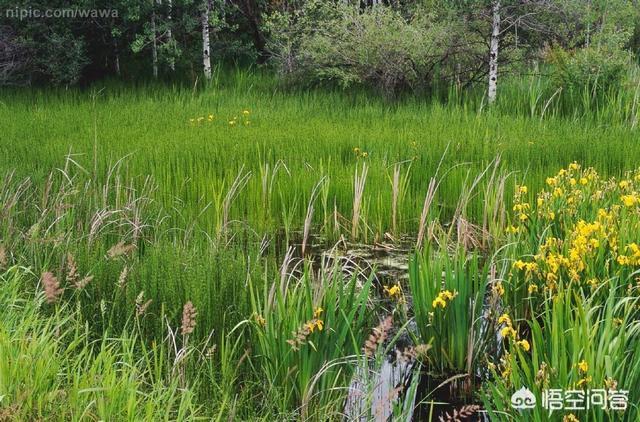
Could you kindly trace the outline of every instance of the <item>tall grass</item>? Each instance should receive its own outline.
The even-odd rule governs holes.
[[[258,233],[302,230],[308,217],[306,208],[315,186],[325,176],[324,194],[327,206],[325,213],[314,213],[310,226],[323,234],[338,237],[324,226],[330,207],[335,213],[343,234],[358,237],[388,233],[400,234],[416,231],[428,186],[444,154],[441,169],[449,170],[440,182],[432,204],[444,221],[452,216],[468,171],[475,175],[500,154],[504,170],[525,174],[532,188],[542,186],[545,177],[568,161],[576,160],[593,166],[605,174],[618,175],[622,169],[631,167],[639,149],[636,130],[629,124],[610,119],[605,111],[598,120],[563,118],[547,111],[545,119],[532,119],[528,112],[506,113],[521,108],[508,101],[521,101],[521,91],[505,80],[502,107],[487,113],[476,113],[468,106],[407,99],[392,105],[365,94],[318,91],[283,93],[264,75],[237,72],[210,88],[195,91],[180,87],[140,86],[133,89],[112,83],[86,91],[3,91],[0,110],[3,132],[0,144],[0,175],[14,170],[17,180],[29,175],[35,184],[43,184],[52,168],[63,168],[68,155],[79,170],[94,176],[94,184],[105,184],[109,169],[117,162],[122,176],[132,183],[129,188],[142,189],[148,176],[156,183],[148,198],[165,211],[171,227],[185,226],[217,239],[231,225],[244,225]],[[471,196],[467,218],[480,222],[485,193]],[[406,168],[401,180],[389,188],[388,171],[401,162]],[[364,162],[367,170],[365,187],[354,192],[352,181]],[[632,111],[638,108],[624,99],[611,99]]]
[[[0,350],[0,415],[26,420],[46,417],[141,420],[170,419],[337,419],[343,411],[349,385],[358,365],[382,362],[399,340],[399,335],[375,336],[376,314],[389,307],[401,327],[417,326],[408,341],[412,360],[420,345],[424,367],[432,375],[464,379],[467,392],[473,380],[482,382],[484,407],[493,415],[504,411],[516,382],[535,382],[535,372],[554,365],[553,383],[578,383],[577,358],[586,360],[594,387],[611,378],[625,388],[637,382],[637,291],[639,174],[623,172],[637,165],[640,147],[632,117],[637,109],[633,94],[612,93],[604,103],[587,99],[575,116],[562,111],[563,93],[548,92],[540,81],[526,81],[529,98],[506,92],[497,107],[481,112],[472,95],[457,105],[409,99],[390,105],[359,91],[351,94],[327,91],[281,92],[268,76],[239,72],[206,88],[106,85],[102,91],[4,91],[0,100],[0,268],[2,272]],[[314,253],[311,243],[316,241],[408,243],[417,246],[409,270],[409,290],[400,279],[384,287],[373,274],[353,274],[354,263]],[[406,418],[419,393],[417,374],[389,411]],[[361,390],[370,404],[376,388],[369,383]],[[574,159],[600,172],[574,164],[558,173],[558,169]]]

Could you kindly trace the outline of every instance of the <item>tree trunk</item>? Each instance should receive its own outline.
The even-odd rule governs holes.
[[[172,27],[172,0],[168,0],[168,7],[167,18],[168,22],[167,33],[167,38],[169,45],[173,46]],[[175,57],[172,57],[169,63],[169,68],[170,66],[171,71],[175,71]]]
[[[152,0],[152,7],[153,5],[151,17],[152,41],[152,46],[153,68],[153,74],[154,78],[158,78],[158,62],[157,39],[156,21],[155,2],[156,0]]]
[[[119,76],[121,75],[120,60],[120,55],[118,43],[116,38],[112,36],[113,47],[114,51],[114,63],[116,75]]]
[[[202,44],[203,66],[205,78],[210,81],[212,75],[210,57],[210,49],[209,26],[209,11],[210,9],[209,0],[204,0],[203,4],[202,17]]]
[[[498,69],[498,56],[500,32],[500,0],[494,0],[492,3],[492,13],[493,17],[492,22],[492,30],[490,43],[489,66],[488,100],[488,104],[495,102],[497,91]]]

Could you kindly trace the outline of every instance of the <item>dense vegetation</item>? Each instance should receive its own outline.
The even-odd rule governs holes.
[[[117,8],[116,18],[0,19],[0,217],[0,420],[392,420],[464,419],[484,412],[491,420],[637,420],[640,416],[640,142],[640,72],[638,68],[638,9],[633,1],[433,1],[415,2],[225,1],[197,2],[185,0],[101,4],[79,0],[73,9]],[[540,403],[548,389],[629,391],[627,409],[562,409],[550,414]],[[498,99],[487,95],[492,38],[499,42]],[[531,389],[539,406],[521,411],[512,407],[512,394],[523,387]],[[201,42],[203,27],[210,31],[213,66],[209,80]],[[43,10],[58,6],[29,1],[5,8]],[[492,37],[496,11],[502,17],[502,31]]]

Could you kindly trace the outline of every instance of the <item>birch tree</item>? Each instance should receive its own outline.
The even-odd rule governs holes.
[[[203,0],[201,19],[202,31],[202,51],[203,69],[206,80],[211,80],[212,74],[210,56],[210,44],[209,23],[210,5],[209,0]]]
[[[488,95],[488,100],[489,104],[494,103],[496,99],[497,92],[498,72],[498,59],[500,35],[500,0],[492,0],[492,29],[490,42],[489,63]]]

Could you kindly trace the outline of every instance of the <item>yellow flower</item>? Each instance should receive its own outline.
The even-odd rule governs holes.
[[[623,265],[629,265],[630,263],[629,257],[628,257],[624,255],[619,255],[617,258],[617,260],[618,264]]]
[[[213,114],[209,114],[208,116],[208,120],[211,121],[213,121],[214,117]]]
[[[588,371],[589,366],[587,362],[583,359],[577,365],[578,368],[580,372],[585,373]]]
[[[528,351],[530,350],[530,346],[529,342],[525,339],[518,341],[515,343],[523,349],[523,350]]]
[[[503,296],[505,292],[505,290],[501,282],[498,282],[494,285],[493,290],[498,296]]]
[[[445,290],[442,292],[441,293],[446,299],[451,300],[458,294],[456,293],[452,293],[452,292],[448,290]]]
[[[631,207],[633,206],[639,201],[637,196],[635,194],[631,194],[629,195],[623,195],[621,196],[621,200],[624,204],[627,207]]]
[[[309,333],[313,333],[317,328],[318,332],[323,330],[323,321],[320,319],[314,318],[306,323],[305,326],[308,329]]]
[[[446,301],[439,296],[433,300],[432,305],[433,308],[437,308],[439,306],[444,309],[446,306]]]
[[[620,189],[625,189],[629,187],[630,186],[630,182],[627,180],[622,180],[624,181],[620,181],[619,184]]]
[[[546,180],[547,185],[551,186],[555,186],[557,183],[557,179],[554,177],[548,177]]]
[[[582,185],[586,185],[588,183],[588,179],[584,177],[580,178],[580,184]]]
[[[578,170],[580,169],[580,165],[576,162],[575,161],[569,165],[569,169],[572,170]]]
[[[524,186],[518,186],[517,189],[518,193],[523,194],[527,194],[528,190],[527,186],[523,185]]]
[[[401,296],[402,290],[400,285],[398,283],[390,287],[388,286],[384,286],[384,290],[388,295],[389,297],[394,298],[398,298]]]
[[[580,422],[578,418],[572,413],[569,414],[564,416],[562,422]]]
[[[313,317],[316,318],[320,317],[324,310],[322,307],[316,307],[313,314]]]
[[[509,326],[511,326],[511,320],[508,314],[504,313],[498,319],[498,324],[506,323]]]
[[[503,338],[511,337],[515,339],[517,334],[515,330],[510,326],[509,326],[502,328],[501,333],[501,334]]]
[[[519,228],[512,225],[513,226],[510,226],[505,229],[506,233],[514,234],[519,232]]]
[[[513,267],[519,269],[517,270],[522,270],[526,267],[526,263],[521,260],[518,260],[514,262]]]
[[[368,152],[363,152],[362,155],[362,157],[366,158],[367,156],[368,158]]]
[[[248,116],[250,113],[250,111],[246,109],[245,110],[244,109],[242,113],[244,116]]]
[[[579,380],[576,385],[579,389],[580,388],[585,385],[592,381],[592,377],[590,376],[586,377],[585,377]]]
[[[512,370],[511,372],[511,367],[505,367],[502,372],[501,375],[504,379],[506,379],[510,377]]]
[[[528,293],[531,294],[532,294],[538,291],[538,286],[534,284],[530,284],[528,287]]]
[[[228,124],[231,126],[233,126],[237,123],[236,120],[231,120],[227,122],[229,123]]]

